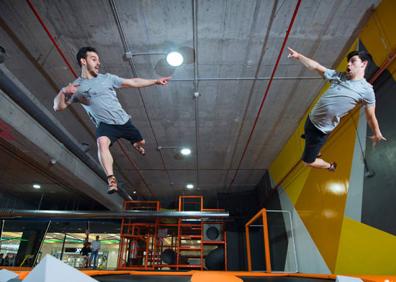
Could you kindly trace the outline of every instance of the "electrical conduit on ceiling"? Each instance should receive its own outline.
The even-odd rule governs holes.
[[[228,187],[228,191],[230,189],[232,185],[235,181],[237,174],[240,168],[242,162],[245,156],[253,134],[262,111],[264,103],[268,95],[275,73],[277,69],[283,52],[291,30],[294,24],[299,8],[301,4],[301,0],[298,0],[291,20],[288,28],[286,34],[285,38],[283,42],[272,72],[271,77],[268,83],[262,100],[257,114],[254,121],[253,126],[251,130],[247,141],[244,147],[244,149],[236,170],[232,179]]]
[[[200,190],[199,167],[199,143],[200,139],[199,130],[199,92],[198,88],[199,84],[198,75],[198,46],[197,41],[198,37],[197,24],[197,0],[192,0],[192,4],[193,30],[193,38],[194,60],[194,79],[193,83],[194,87],[194,97],[195,105],[194,110],[195,132],[195,141],[196,173],[196,188]]]
[[[237,145],[241,143],[240,140],[242,136],[242,132],[246,122],[249,111],[249,107],[254,93],[254,91],[260,70],[267,48],[268,41],[270,32],[275,18],[278,4],[278,1],[275,1],[272,7],[271,15],[270,15],[269,19],[267,32],[265,34],[263,43],[261,49],[258,63],[256,69],[255,74],[255,78],[252,83],[250,88],[248,97],[241,120],[242,121],[239,127],[236,140],[233,147],[232,153],[226,175],[225,174],[224,181],[224,186],[226,186],[229,178],[228,177],[232,169],[233,164],[239,147]],[[257,17],[256,12],[254,18],[253,16],[254,21],[257,21]],[[251,39],[249,39],[248,46],[252,44]],[[256,11],[258,11],[260,7],[256,7]],[[256,26],[256,23],[252,24]],[[269,77],[268,80],[272,78]]]
[[[120,21],[118,12],[116,4],[113,0],[109,0],[109,2],[119,33],[123,47],[125,53],[130,52],[130,49],[123,29]],[[142,102],[143,108],[152,133],[157,149],[159,146],[158,141],[147,110],[146,104],[145,104],[141,90],[138,87],[139,96]],[[168,179],[168,183],[172,183],[170,177],[169,172],[166,166],[165,160],[163,154],[161,150],[159,150],[160,158]],[[132,57],[128,58],[128,62],[131,68],[132,73],[134,77],[137,77],[137,73],[135,65],[133,61]],[[153,195],[153,194],[138,168],[137,171],[146,186],[147,190]],[[133,164],[136,168],[136,165],[128,158]],[[119,143],[120,147],[122,145]],[[124,149],[121,150],[125,151]]]

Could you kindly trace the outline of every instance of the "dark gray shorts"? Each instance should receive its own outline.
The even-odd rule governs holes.
[[[321,131],[313,124],[308,115],[304,128],[304,135],[301,137],[305,139],[305,146],[303,154],[301,158],[305,163],[310,163],[314,162],[318,155],[321,149],[325,143],[328,137],[328,134],[326,134]]]
[[[117,140],[121,138],[127,139],[128,140],[133,144],[137,142],[142,141],[143,139],[139,131],[131,122],[131,120],[127,120],[129,121],[122,125],[116,125],[110,124],[100,123],[96,130],[96,138],[98,138],[102,136],[105,136],[109,138],[111,142],[111,146]]]

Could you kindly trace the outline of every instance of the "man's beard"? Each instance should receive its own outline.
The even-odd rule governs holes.
[[[93,67],[91,68],[89,68],[88,71],[92,76],[97,77],[98,73],[97,73],[95,68]]]

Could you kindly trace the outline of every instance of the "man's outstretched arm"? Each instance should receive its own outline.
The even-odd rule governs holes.
[[[306,67],[310,70],[314,70],[316,71],[323,77],[326,69],[327,68],[321,65],[317,62],[309,58],[308,58],[289,47],[288,48],[289,52],[288,57],[299,61]]]
[[[154,85],[167,85],[169,80],[172,78],[170,77],[164,77],[155,80],[153,79],[148,79],[136,78],[124,79],[123,83],[121,87],[128,87],[139,88],[146,87]]]
[[[373,135],[369,137],[372,141],[374,146],[375,145],[382,140],[386,141],[380,130],[379,126],[375,113],[375,106],[371,106],[369,105],[365,107],[365,111],[367,120],[367,122],[373,133]]]

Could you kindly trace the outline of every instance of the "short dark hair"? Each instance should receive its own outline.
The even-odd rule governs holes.
[[[76,56],[77,61],[80,67],[81,67],[81,61],[80,61],[83,57],[85,60],[87,56],[87,52],[93,52],[98,53],[95,48],[87,46],[88,47],[84,47],[80,48]]]
[[[362,51],[364,50],[360,51],[351,51],[347,56],[347,61],[349,61],[352,57],[357,55],[362,61],[366,61],[368,62],[372,60],[372,58],[371,54],[366,51]]]

